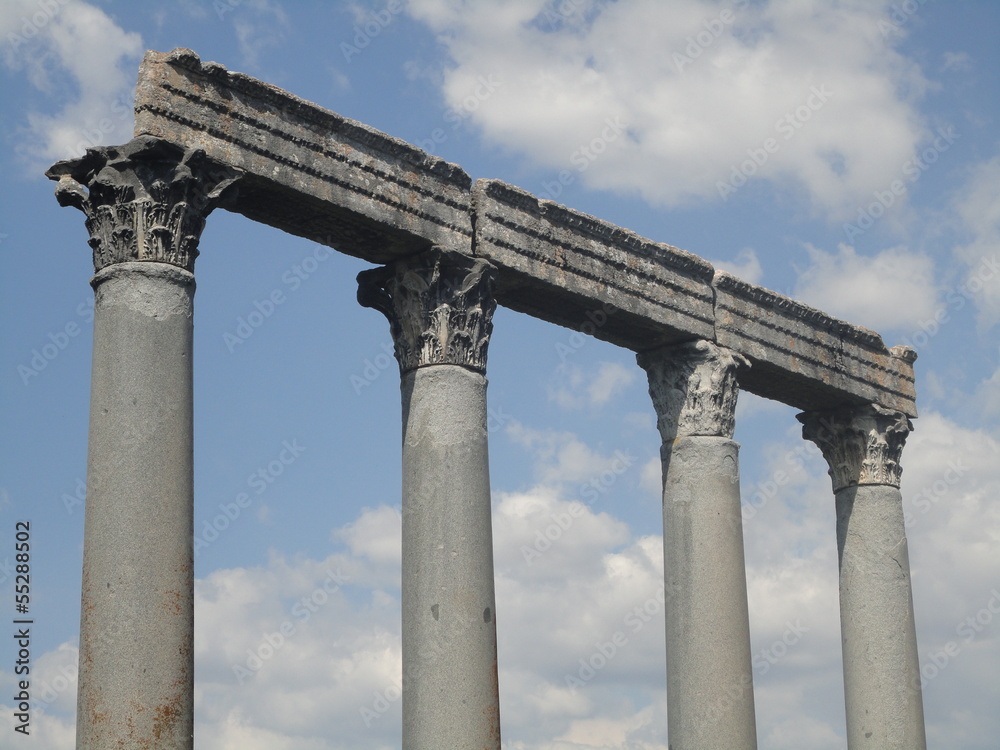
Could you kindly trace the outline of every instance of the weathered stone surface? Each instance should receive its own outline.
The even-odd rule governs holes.
[[[421,367],[437,364],[455,364],[485,374],[488,345],[496,303],[494,296],[495,270],[489,263],[453,252],[434,249],[421,255],[382,267],[361,272],[358,276],[358,300],[361,305],[379,310],[388,318],[395,345],[395,354],[402,373]]]
[[[191,750],[194,723],[193,430],[193,394],[192,379],[194,275],[164,262],[123,262],[108,266],[95,275],[94,335],[83,560],[77,738],[79,750],[156,747]]]
[[[837,534],[839,558],[839,581],[847,746],[852,750],[926,750],[920,669],[911,590],[911,580],[902,499],[899,489],[888,485],[853,485],[836,492]]]
[[[744,282],[725,272],[715,274],[715,339],[718,344],[746,356],[753,365],[749,371],[741,374],[740,386],[745,390],[807,410],[830,408],[846,404],[876,403],[916,417],[914,380],[912,364],[916,357],[914,350],[903,347],[887,350],[878,334],[833,318],[824,313],[764,288]]]
[[[637,357],[638,363],[648,374],[649,390],[658,418],[658,428],[665,445],[678,437],[701,436],[733,437],[735,426],[735,412],[738,396],[737,368],[747,368],[750,363],[743,357],[703,339],[639,353]]]
[[[835,492],[853,485],[885,485],[899,488],[902,471],[900,463],[901,454],[912,425],[904,414],[872,405],[822,412],[809,412],[798,415],[799,421],[803,423],[803,438],[815,443],[821,450],[830,467],[829,471]]]
[[[246,171],[234,210],[251,218],[373,262],[384,262],[433,245],[458,249],[467,248],[471,238],[470,177],[458,167],[363,124],[341,116],[256,79],[201,60],[192,50],[178,49],[170,53],[147,52],[140,69],[136,101],[136,135],[147,134],[204,150],[208,156]]]
[[[663,488],[665,617],[667,673],[668,746],[672,748],[703,748],[707,750],[753,750],[757,747],[750,636],[740,496],[738,444],[724,437],[693,436],[677,438],[662,446]]]
[[[500,724],[490,483],[487,421],[486,376],[458,365],[438,364],[412,370],[402,375],[403,432],[402,571],[403,750],[436,750],[440,748],[500,749]]]
[[[851,325],[775,293],[714,270],[706,260],[491,179],[473,184],[465,172],[404,142],[322,108],[248,76],[200,60],[190,49],[165,53],[148,52],[142,65],[136,102],[136,133],[155,135],[185,147],[203,149],[210,158],[244,170],[233,211],[379,264],[437,247],[484,258],[498,267],[496,298],[500,304],[640,352],[670,344],[704,338],[746,357],[753,366],[741,374],[740,388],[808,411],[872,403],[916,417],[912,349],[886,348],[878,334]]]
[[[123,145],[88,149],[82,158],[58,162],[45,173],[49,178],[58,181],[56,195],[60,205],[76,207],[85,213],[96,272],[111,264],[132,261],[166,262],[192,272],[206,215],[232,194],[241,174],[229,165],[211,162],[201,150],[183,148],[169,142],[148,136],[140,136]]]
[[[498,180],[478,180],[473,189],[475,212],[475,254],[493,262],[501,271],[498,299],[504,305],[633,349],[643,349],[693,338],[713,338],[712,266],[706,261],[677,248],[648,240],[630,231],[535,196]]]

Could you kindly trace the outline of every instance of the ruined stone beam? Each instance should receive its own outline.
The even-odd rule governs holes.
[[[233,211],[374,263],[386,263],[436,246],[486,258],[499,269],[496,297],[500,304],[637,351],[694,339],[707,339],[745,356],[752,366],[739,374],[742,389],[809,411],[872,403],[916,417],[912,349],[886,348],[878,334],[840,321],[783,296],[717,271],[701,258],[494,180],[473,181],[462,169],[363,124],[341,116],[253,78],[201,60],[189,49],[147,54],[141,66],[136,101],[136,135],[150,134],[187,147],[202,148],[209,157],[246,172]]]

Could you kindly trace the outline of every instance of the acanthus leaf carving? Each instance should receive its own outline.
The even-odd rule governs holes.
[[[151,136],[139,136],[123,146],[92,148],[81,158],[58,162],[45,173],[49,178],[58,181],[56,196],[60,205],[76,207],[85,214],[96,271],[112,264],[128,261],[153,261],[167,263],[192,271],[198,251],[198,243],[208,214],[224,200],[232,197],[241,171],[209,160],[202,150],[184,148]]]
[[[912,423],[904,414],[873,404],[857,407],[849,407],[839,410],[808,412],[797,416],[803,427],[803,437],[817,444],[827,462],[835,492],[846,487],[858,485],[887,485],[899,488],[902,470],[900,463],[901,455],[908,434],[912,429]]]
[[[647,372],[650,392],[658,417],[657,425],[665,445],[678,437],[695,436],[716,436],[732,438],[735,426],[735,409],[739,391],[736,373],[739,367],[749,367],[750,363],[741,355],[704,339],[665,347],[637,354],[638,364]]]
[[[496,273],[492,265],[483,260],[471,258],[456,252],[437,248],[386,266],[361,272],[358,276],[358,302],[379,311],[388,318],[401,373],[432,364],[456,364],[485,374],[488,345],[496,303],[493,293]]]

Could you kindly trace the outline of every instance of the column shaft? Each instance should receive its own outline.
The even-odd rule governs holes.
[[[641,354],[638,361],[647,371],[662,438],[665,605],[667,658],[668,741],[671,750],[752,750],[757,748],[739,479],[738,444],[731,440],[737,392],[735,369],[746,361],[708,342],[693,342]]]
[[[740,502],[738,444],[725,438],[705,436],[679,437],[663,453],[664,488],[663,493],[664,559],[666,593],[667,687],[669,742],[671,748],[712,749],[756,748],[755,708],[753,695],[749,621]]]
[[[872,405],[829,412],[801,414],[804,437],[818,444],[829,464],[835,494],[840,575],[840,605],[848,748],[852,750],[924,750],[926,743],[907,545],[899,484],[901,475],[900,456],[911,425],[904,415]]]
[[[95,277],[94,345],[89,439],[80,648],[77,747],[83,750],[110,748],[191,748],[193,729],[193,565],[192,331],[193,275],[181,269],[160,263],[123,263],[106,268]]]
[[[403,538],[402,612],[403,622],[403,747],[407,750],[470,747],[499,747],[499,711],[490,494],[486,422],[486,378],[456,365],[437,365],[408,372],[403,379],[404,436],[403,447]]]
[[[900,491],[892,486],[868,485],[843,488],[836,493],[837,533],[840,562],[840,599],[848,747],[852,750],[917,750],[926,747],[919,668],[909,569],[908,553]]]
[[[495,302],[492,295],[495,270],[487,264],[453,252],[432,250],[417,257],[359,274],[359,301],[384,313],[390,322],[401,372],[403,421],[402,635],[403,657],[403,750],[440,750],[444,748],[500,748],[499,702],[486,403],[486,352]]]

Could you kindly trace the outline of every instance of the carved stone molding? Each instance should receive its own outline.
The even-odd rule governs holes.
[[[803,425],[803,437],[815,443],[821,450],[828,463],[834,491],[856,485],[886,485],[899,487],[902,470],[900,463],[901,453],[912,424],[903,413],[873,405],[837,410],[801,413],[797,417]]]
[[[658,428],[665,444],[678,437],[697,436],[716,436],[732,438],[735,425],[734,414],[739,390],[735,372],[739,366],[749,367],[749,363],[743,356],[705,340],[697,340],[637,354],[638,364],[647,372],[650,392],[658,418]]]
[[[468,257],[453,251],[435,249],[411,258],[359,273],[358,302],[364,306],[377,309],[388,318],[395,345],[395,352],[402,374],[422,366],[438,364],[456,364],[485,374],[488,345],[496,303],[493,295],[496,273],[494,267],[485,261]]]
[[[55,195],[62,206],[75,206],[85,213],[96,272],[112,264],[130,261],[150,261],[167,263],[192,272],[206,217],[232,190],[241,173],[237,169],[210,161],[201,150],[189,149],[149,136],[139,136],[123,146],[91,148],[80,158],[58,162],[45,173],[50,178],[59,182]]]

